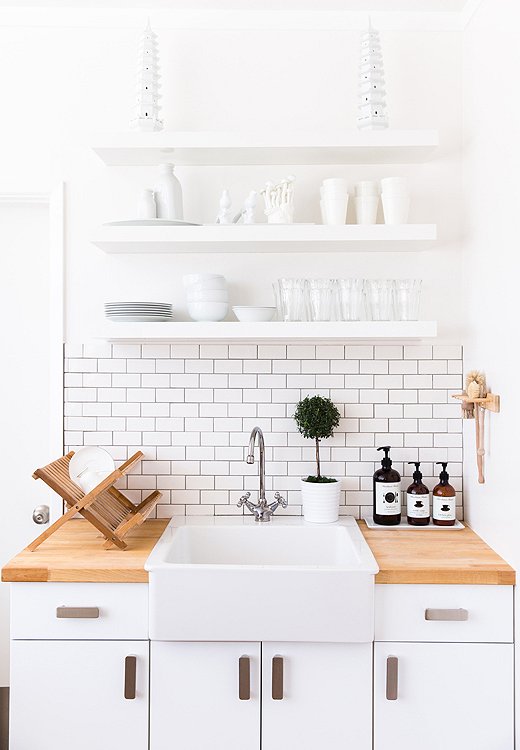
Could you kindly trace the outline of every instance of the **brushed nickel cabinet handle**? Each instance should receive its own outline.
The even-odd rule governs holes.
[[[284,696],[284,662],[282,656],[277,655],[273,657],[272,662],[272,700],[283,700]]]
[[[56,617],[59,619],[96,619],[100,617],[99,607],[75,607],[59,606],[56,610]]]
[[[133,700],[136,696],[136,672],[137,656],[126,656],[125,659],[124,693],[124,698],[128,700]]]
[[[462,608],[454,609],[443,609],[427,608],[425,611],[425,621],[467,621],[469,617],[469,613],[468,610]]]
[[[250,658],[244,655],[239,658],[239,700],[250,700]]]
[[[386,670],[386,699],[390,701],[397,700],[398,698],[398,658],[394,656],[387,657]]]

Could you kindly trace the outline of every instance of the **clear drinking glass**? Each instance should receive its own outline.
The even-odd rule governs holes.
[[[365,287],[368,313],[371,320],[377,321],[394,320],[394,280],[365,280]]]
[[[347,321],[356,321],[361,319],[363,307],[364,284],[362,279],[338,279],[338,316],[340,320]]]
[[[404,321],[414,321],[418,320],[422,280],[418,279],[400,279],[394,281],[396,319]]]
[[[311,321],[331,321],[336,319],[337,284],[336,280],[317,279],[311,279],[307,281],[307,287],[308,307]]]
[[[306,279],[295,279],[281,278],[275,285],[275,293],[278,312],[278,316],[281,321],[307,321],[306,293]]]

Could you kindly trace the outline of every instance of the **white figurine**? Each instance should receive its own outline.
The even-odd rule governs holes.
[[[242,219],[244,224],[250,225],[255,223],[255,211],[257,203],[257,199],[258,195],[256,191],[251,191],[245,200],[240,216]]]
[[[294,184],[295,178],[293,175],[289,175],[274,186],[272,182],[267,182],[265,188],[262,192],[265,202],[265,213],[268,223],[283,224],[293,222],[294,206]]]
[[[229,191],[226,188],[222,193],[219,204],[219,212],[216,219],[217,224],[232,224],[232,203]]]

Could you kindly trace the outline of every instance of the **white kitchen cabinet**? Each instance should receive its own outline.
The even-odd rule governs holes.
[[[330,750],[345,750],[349,748],[368,750],[372,747],[371,729],[372,713],[372,644],[302,643],[270,643],[262,643],[262,750],[316,750],[321,747]]]
[[[261,648],[259,643],[207,642],[154,642],[151,648],[150,750],[170,750],[174,747],[180,750],[260,750],[260,670]],[[249,660],[249,679],[247,679],[247,662],[241,662],[245,667],[242,678],[243,695],[239,695],[241,657]],[[249,685],[249,698],[246,692]]]
[[[513,645],[490,643],[420,643],[375,643],[374,686],[374,750],[381,750],[483,750],[514,750],[513,720]]]
[[[151,750],[171,750],[173,743],[183,750],[313,750],[321,746],[331,750],[344,750],[348,747],[364,750],[371,749],[371,709],[372,644],[274,643],[221,643],[152,642],[151,693]],[[240,657],[249,659],[250,673],[247,683],[250,691],[249,697],[239,694]]]
[[[118,747],[127,750],[148,750],[148,723],[149,641],[104,641],[16,640],[11,643],[12,666],[11,673],[10,750],[94,750],[113,750]],[[135,680],[132,672],[135,664]]]

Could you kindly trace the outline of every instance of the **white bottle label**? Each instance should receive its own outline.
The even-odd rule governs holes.
[[[401,515],[401,489],[400,482],[386,483],[375,482],[375,512],[380,515],[389,516]]]
[[[433,495],[433,518],[437,520],[455,520],[456,516],[456,496],[450,497],[442,497]]]
[[[409,493],[407,493],[407,515],[409,518],[420,519],[428,518],[430,514],[430,499],[429,494],[420,495]]]

